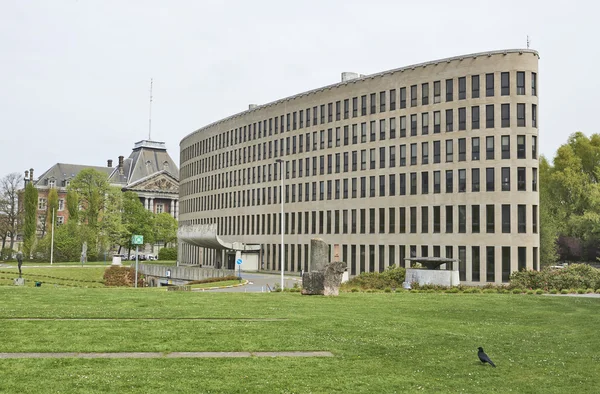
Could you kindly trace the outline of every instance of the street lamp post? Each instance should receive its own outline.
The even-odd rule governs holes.
[[[281,288],[283,292],[284,286],[284,220],[285,222],[284,215],[284,159],[277,159],[276,162],[280,163],[280,171],[281,187],[280,194],[281,216],[281,246],[280,257],[281,279]]]

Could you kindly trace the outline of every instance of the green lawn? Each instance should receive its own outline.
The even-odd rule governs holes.
[[[302,296],[298,293],[259,293],[159,292],[146,289],[22,288],[0,285],[0,322],[2,329],[0,352],[58,352],[287,351],[332,351],[334,358],[153,359],[22,359],[0,360],[0,392],[171,392],[348,393],[437,392],[596,393],[600,384],[600,340],[598,335],[600,299],[517,295],[479,294],[344,293],[334,298]],[[498,368],[481,365],[476,356],[478,346],[483,346]],[[60,318],[112,318],[117,320],[10,320],[17,317]],[[279,318],[284,320],[244,321],[243,318]],[[231,318],[216,320],[180,320],[176,318]]]
[[[49,286],[88,287],[104,287],[103,280],[103,276],[106,266],[74,266],[62,267],[60,266],[36,267],[22,266],[22,276],[25,280],[26,286],[34,286],[35,282],[42,282],[42,287]],[[0,285],[13,284],[13,279],[18,277],[18,268],[12,268],[0,267]]]

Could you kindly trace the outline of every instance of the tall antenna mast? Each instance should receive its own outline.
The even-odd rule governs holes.
[[[153,80],[151,77],[150,89],[150,93],[149,110],[149,140],[151,140],[151,124],[152,106],[152,90]]]
[[[530,39],[528,34],[527,36],[527,49],[531,48],[530,47]]]

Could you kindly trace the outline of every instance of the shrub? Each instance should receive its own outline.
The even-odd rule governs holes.
[[[459,289],[456,287],[455,287],[445,290],[445,293],[449,293],[453,294],[455,293],[459,293]]]
[[[488,294],[497,293],[497,290],[496,289],[488,288],[486,289],[484,289],[483,292],[484,293]]]
[[[559,291],[561,292],[559,293],[563,294],[567,294],[570,292],[566,289],[563,289]]]
[[[385,293],[391,293],[391,289],[390,287],[386,287],[384,290]]]
[[[594,290],[590,288],[589,287],[586,291],[587,294],[591,294],[594,293]]]
[[[512,290],[513,294],[519,294],[523,292],[522,289],[518,288],[516,288]]]
[[[400,288],[405,278],[405,269],[401,267],[392,266],[382,272],[375,272],[361,273],[342,285],[342,287],[348,288],[357,287],[364,289],[376,289],[383,290],[386,288]]]
[[[534,291],[530,289],[531,290],[527,290],[526,294],[529,295],[533,295],[535,292]]]
[[[585,294],[586,290],[581,288],[579,288],[578,290],[577,288],[577,293],[580,294]]]
[[[174,248],[163,248],[159,250],[158,257],[159,260],[170,260],[172,261],[177,260],[177,249],[173,247]]]
[[[549,293],[552,294],[557,294],[558,292],[558,290],[556,289],[553,289],[549,290]]]
[[[539,295],[544,294],[544,291],[542,289],[538,289],[534,292]]]
[[[134,287],[135,281],[135,268],[131,267],[117,266],[110,266],[105,270],[104,277],[104,282],[105,286],[121,286]],[[143,275],[138,273],[138,287],[144,286]]]
[[[563,269],[545,269],[541,271],[527,271],[513,272],[511,275],[511,286],[517,288],[540,288],[545,290],[554,289],[560,290],[574,288],[596,288],[600,287],[600,270],[586,264],[572,264]]]
[[[357,288],[352,288],[350,291],[354,293],[359,292],[359,289]]]
[[[10,248],[6,247],[0,250],[0,260],[3,261],[10,261],[14,260],[13,258],[13,254],[17,254]]]

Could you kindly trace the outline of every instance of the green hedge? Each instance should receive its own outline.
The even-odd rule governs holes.
[[[356,276],[347,282],[343,284],[343,288],[351,288],[358,287],[362,289],[376,289],[383,290],[386,288],[401,288],[405,278],[405,268],[393,266],[382,272],[376,272],[362,273]]]
[[[529,271],[512,272],[510,279],[510,284],[512,288],[532,289],[542,289],[546,291],[553,289],[560,291],[564,289],[600,289],[600,270],[585,264],[572,264],[562,269],[554,269],[548,268],[541,271],[527,270]]]
[[[158,257],[159,260],[169,260],[173,261],[177,260],[177,248],[166,248],[166,247],[159,250]]]

